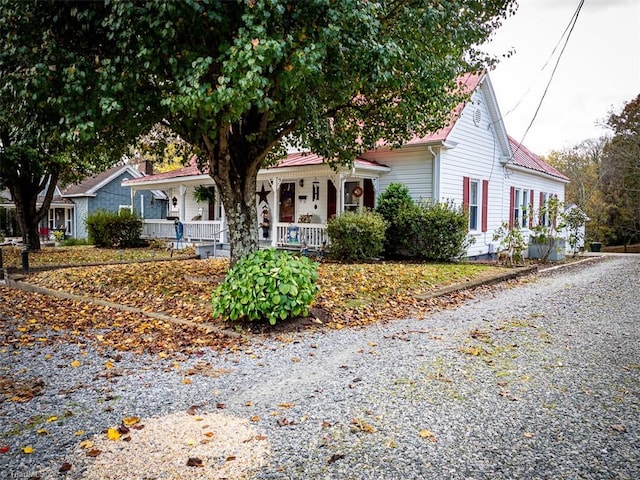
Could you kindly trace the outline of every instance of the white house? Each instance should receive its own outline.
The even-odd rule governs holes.
[[[469,258],[478,258],[495,253],[497,246],[492,240],[494,231],[504,222],[520,225],[527,236],[531,209],[536,210],[553,195],[564,202],[564,191],[568,178],[507,135],[489,76],[485,73],[480,75],[465,75],[460,82],[472,93],[470,100],[459,108],[449,126],[423,138],[414,138],[399,148],[393,149],[383,146],[364,153],[356,159],[352,168],[345,167],[335,173],[319,156],[306,152],[291,153],[276,165],[259,171],[256,189],[256,204],[260,223],[264,224],[263,215],[269,219],[268,228],[261,228],[260,239],[274,246],[303,243],[319,248],[326,239],[326,225],[329,218],[344,211],[375,207],[378,195],[393,181],[405,184],[415,200],[449,201],[468,207],[470,215],[469,233],[475,240],[468,250]],[[127,180],[123,184],[133,189],[162,190],[168,195],[170,212],[166,219],[145,219],[145,235],[169,238],[174,238],[173,219],[179,219],[184,224],[184,239],[188,241],[226,240],[226,225],[224,211],[216,195],[212,179],[193,164],[179,170]],[[193,194],[195,188],[210,188],[216,200],[197,203]]]

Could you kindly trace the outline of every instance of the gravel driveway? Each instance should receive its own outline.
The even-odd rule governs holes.
[[[95,353],[88,344],[0,351],[0,376],[30,383],[41,394],[26,402],[0,402],[0,445],[9,451],[0,454],[0,478],[135,479],[246,478],[269,479],[640,479],[640,256],[624,256],[552,271],[510,288],[487,289],[461,307],[419,320],[406,320],[364,329],[292,335],[235,352],[176,358]],[[130,428],[115,431],[123,420]],[[118,441],[107,438],[116,431]]]

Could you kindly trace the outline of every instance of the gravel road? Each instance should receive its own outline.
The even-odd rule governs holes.
[[[619,256],[543,273],[518,285],[487,290],[457,309],[437,313],[422,320],[410,319],[364,329],[292,334],[278,341],[265,341],[239,351],[177,358],[97,352],[88,344],[53,346],[43,344],[21,350],[0,349],[0,375],[38,390],[39,395],[26,402],[4,401],[0,404],[0,447],[0,479],[178,479],[207,478],[302,479],[640,479],[640,256]],[[131,431],[121,430],[119,440],[108,440],[108,428],[116,428],[125,419]]]

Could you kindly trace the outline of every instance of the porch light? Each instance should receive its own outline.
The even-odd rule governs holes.
[[[172,203],[173,207],[176,207],[177,206],[177,202],[178,202],[176,197],[174,196],[172,199]]]
[[[300,179],[299,182],[300,189],[301,188],[305,187],[304,186],[304,179]]]

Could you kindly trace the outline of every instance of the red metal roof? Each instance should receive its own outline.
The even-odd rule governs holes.
[[[324,158],[316,154],[309,152],[298,152],[289,154],[284,159],[279,160],[277,164],[268,168],[279,168],[305,166],[319,165],[327,163]],[[356,166],[384,166],[379,163],[361,158],[357,157],[354,162]]]
[[[150,181],[165,180],[207,174],[208,169],[205,165],[204,171],[200,171],[197,164],[197,160],[194,156],[190,161],[189,165],[176,170],[130,179],[123,182],[124,185]]]
[[[456,122],[465,105],[466,104],[460,102],[452,112],[449,124],[436,132],[430,133],[423,137],[416,136],[404,144],[406,145],[411,145],[427,143],[437,143],[444,142],[448,136]],[[458,78],[458,84],[464,94],[473,92],[478,86],[484,77],[484,73],[478,74],[468,73]]]
[[[540,157],[529,150],[510,136],[508,136],[511,150],[512,152],[512,163],[519,166],[544,173],[564,180],[569,181],[569,178],[558,170],[541,159]]]

